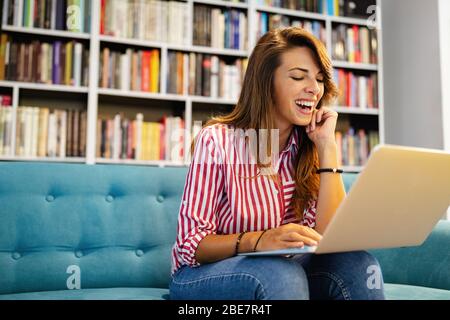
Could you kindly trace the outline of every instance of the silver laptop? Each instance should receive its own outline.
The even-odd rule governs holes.
[[[346,197],[341,204],[324,232],[323,237],[317,246],[258,252],[244,253],[239,255],[286,255],[313,252],[317,254],[396,247],[417,246],[423,243],[436,224],[445,214],[450,205],[450,153],[438,150],[387,145],[379,145],[373,149],[365,167],[356,179]]]

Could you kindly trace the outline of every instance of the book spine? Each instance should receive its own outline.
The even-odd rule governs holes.
[[[145,91],[146,92],[150,91],[149,85],[150,77],[149,78],[150,70],[150,51],[144,50],[142,53],[142,57],[141,78],[141,82],[142,80],[141,87],[141,91]]]
[[[66,12],[66,1],[62,0],[56,0],[55,13],[55,29],[60,30],[65,30]]]
[[[57,11],[57,1],[60,2],[57,0],[51,0],[51,7],[50,24],[50,29],[57,29],[56,23]]]
[[[67,138],[66,145],[66,156],[70,157],[74,156],[74,152],[73,151],[74,147],[73,138],[74,132],[75,132],[73,127],[74,117],[74,111],[72,110],[67,110],[67,125],[66,140]]]
[[[82,66],[82,52],[83,48],[81,43],[75,43],[74,48],[74,70],[73,75],[74,81],[73,85],[77,86],[81,86]]]
[[[78,156],[79,155],[81,157],[85,157],[86,153],[86,136],[87,116],[87,112],[83,110],[82,112],[81,110],[80,122],[79,139],[80,139]]]
[[[159,88],[160,68],[160,53],[158,49],[153,49],[151,52],[151,92],[155,93],[159,92]]]
[[[52,83],[55,84],[60,84],[60,64],[61,46],[61,42],[59,41],[55,41],[53,47],[53,61],[52,74],[53,72]]]

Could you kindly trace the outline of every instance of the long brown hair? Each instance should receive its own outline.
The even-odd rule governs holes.
[[[249,60],[238,102],[230,114],[214,117],[206,123],[204,127],[218,123],[232,125],[236,128],[247,129],[268,129],[267,149],[270,156],[271,152],[271,129],[276,129],[273,119],[275,110],[274,97],[274,86],[273,82],[275,71],[282,63],[281,57],[284,52],[296,47],[307,47],[312,50],[319,66],[324,75],[324,94],[317,107],[328,104],[338,95],[338,91],[332,79],[332,65],[326,49],[322,42],[304,29],[297,27],[290,27],[279,29],[273,29],[262,36],[254,48]],[[318,194],[320,181],[319,176],[315,172],[319,164],[316,147],[306,134],[305,127],[295,126],[293,130],[299,130],[299,148],[297,156],[294,161],[296,187],[293,198],[293,206],[297,217],[301,219],[309,200],[317,198]],[[258,168],[266,167],[266,164],[261,164],[259,157],[257,164]],[[259,149],[259,136],[257,145]],[[279,182],[278,176],[275,181]]]

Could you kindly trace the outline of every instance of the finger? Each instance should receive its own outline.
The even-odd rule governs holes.
[[[283,242],[284,248],[302,248],[304,245],[304,243],[300,241],[301,242],[296,241],[294,242]]]
[[[307,227],[297,224],[292,224],[292,228],[294,228],[294,231],[300,234],[301,235],[306,236],[315,240],[315,241],[319,241],[323,238],[322,237],[318,232],[311,228]]]
[[[281,240],[289,242],[303,242],[307,245],[314,246],[318,244],[316,240],[305,235],[300,235],[299,233],[295,232],[289,232],[284,234],[280,237],[280,241]]]
[[[331,117],[336,116],[337,118],[338,114],[335,110],[334,110],[330,108],[325,108],[320,110],[324,111],[323,112],[321,116],[321,120],[324,120]]]
[[[303,238],[302,238],[301,234],[298,233],[294,231],[284,232],[280,237],[280,240],[285,241],[302,241]]]
[[[315,124],[317,111],[314,110],[312,115],[311,124],[311,130],[312,132],[315,128]]]
[[[321,236],[318,232],[311,228],[305,227],[306,234],[311,238],[317,241],[320,241],[322,238],[322,234]]]
[[[316,114],[316,123],[317,123],[321,122],[323,113],[324,113],[324,110],[320,109],[319,109]]]

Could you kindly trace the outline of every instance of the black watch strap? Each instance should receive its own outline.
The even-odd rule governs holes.
[[[343,173],[343,170],[338,168],[321,168],[317,170],[316,173],[319,174],[323,172],[339,173]]]

